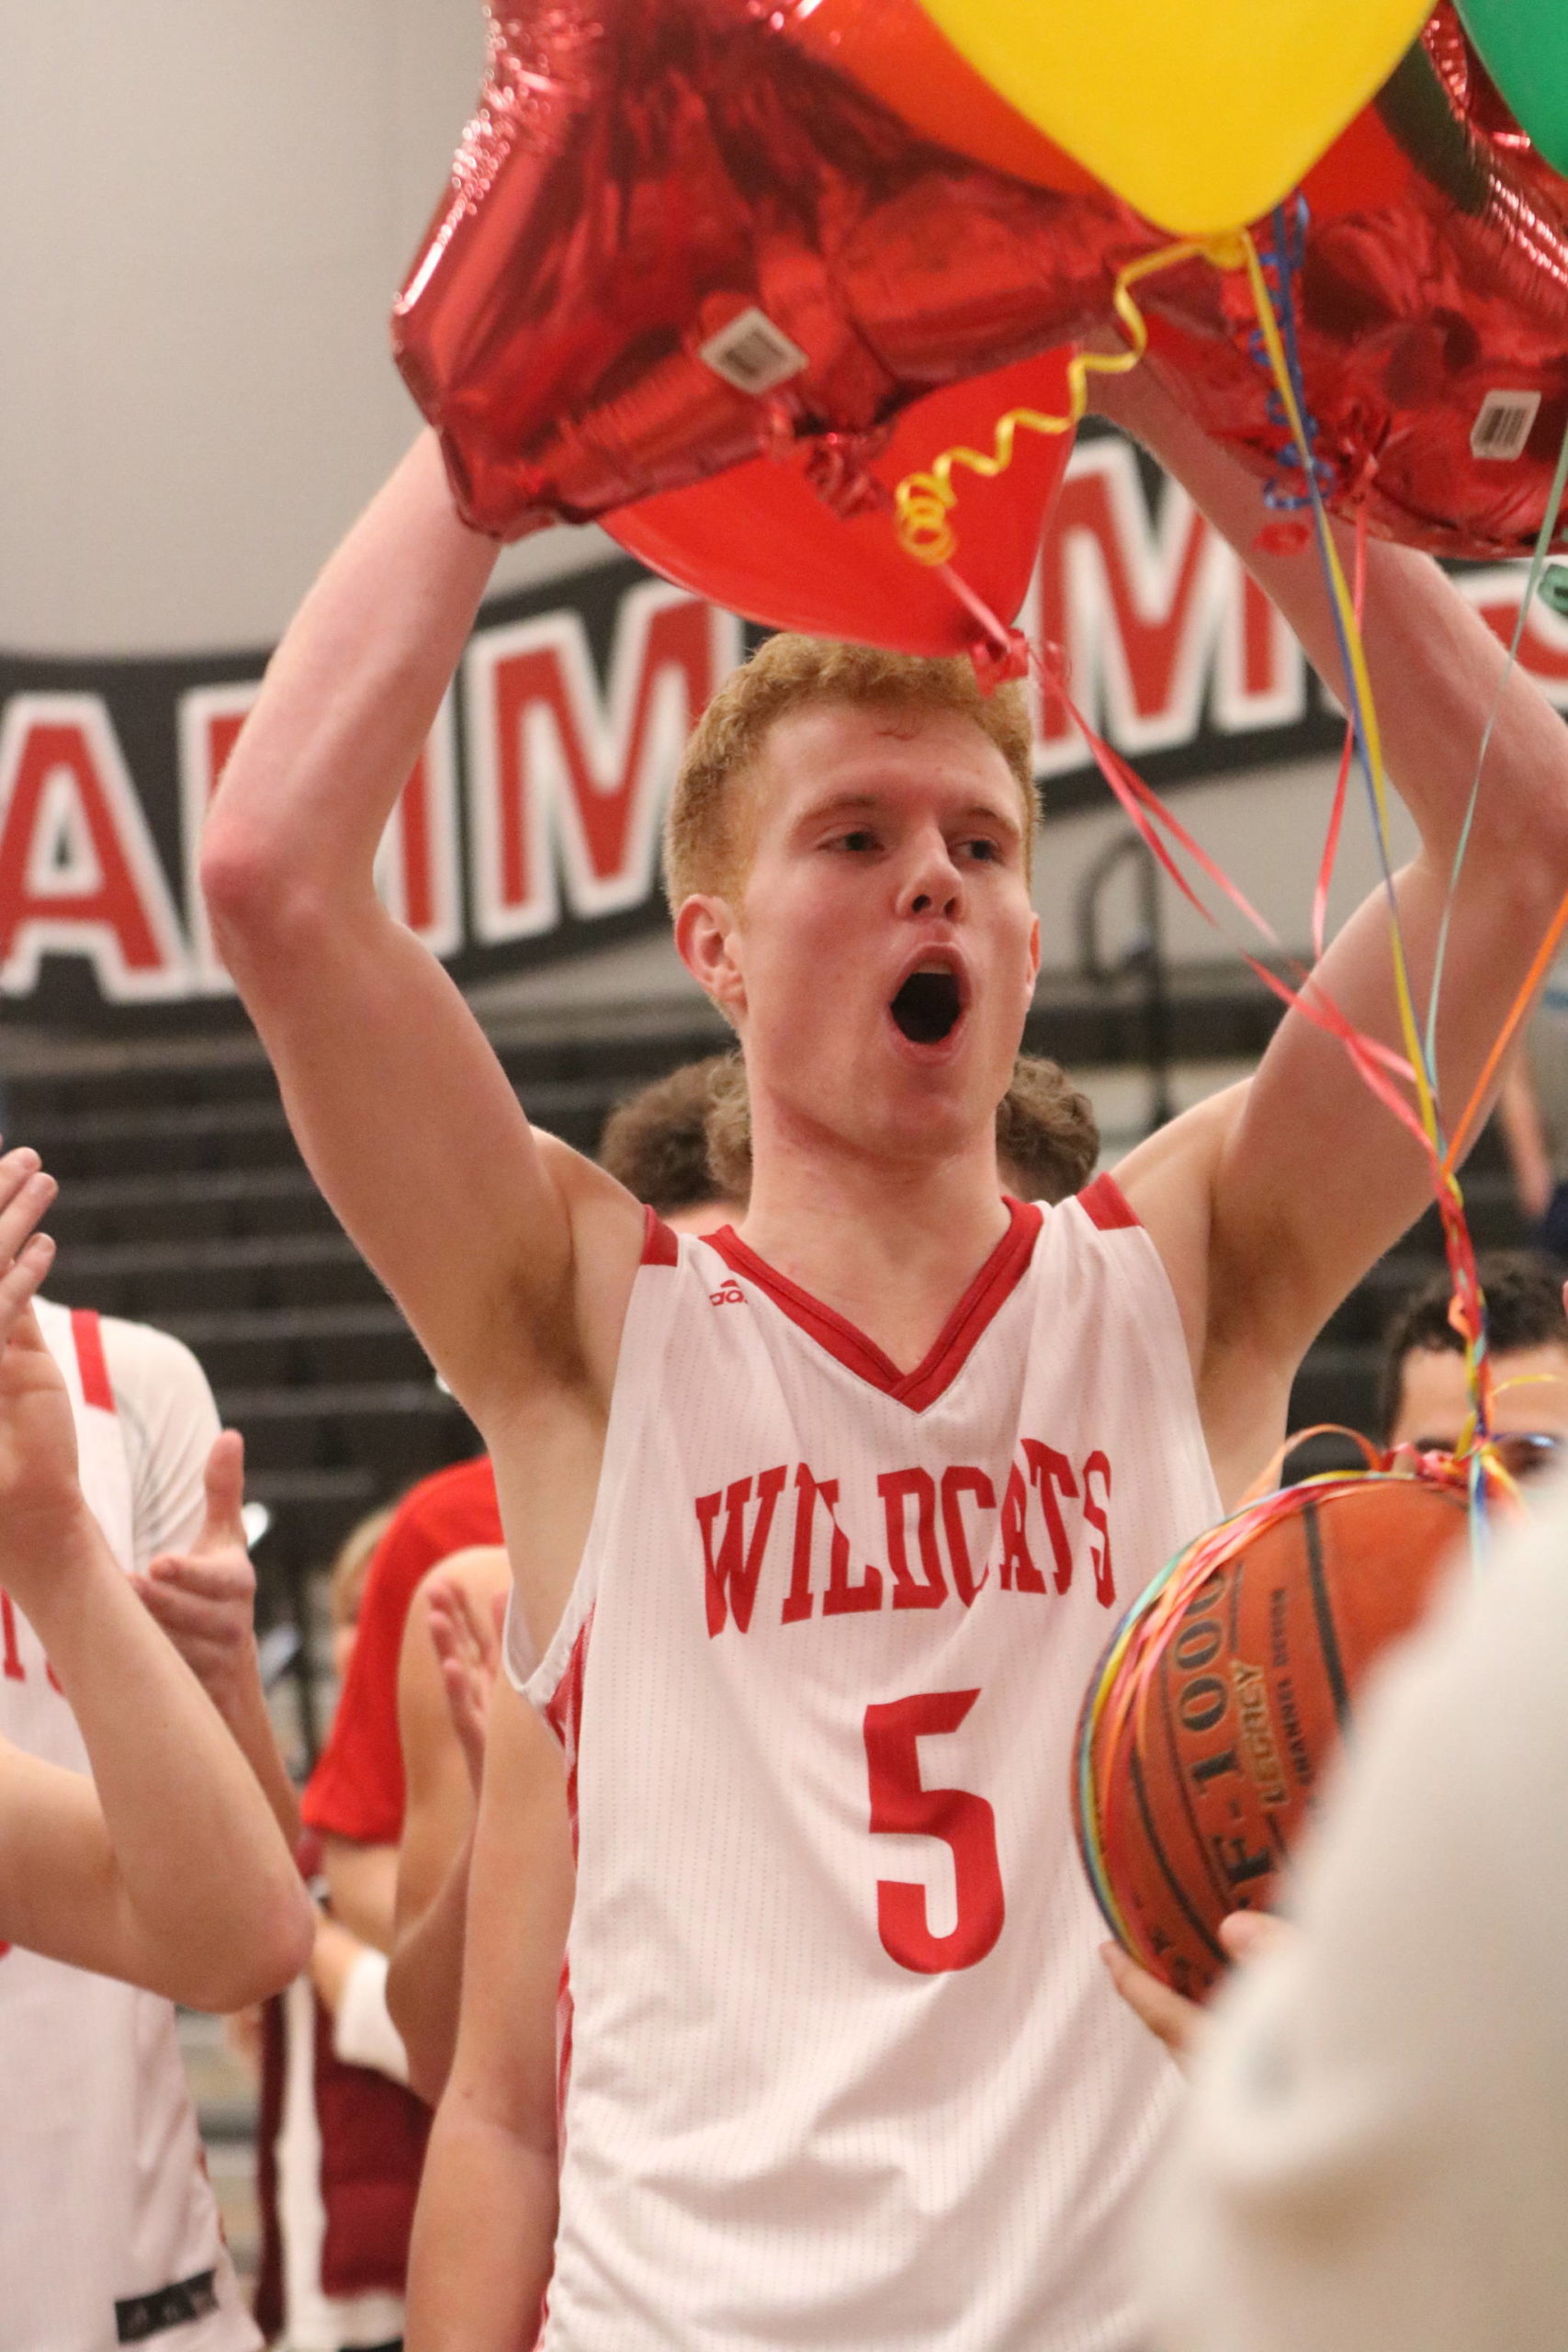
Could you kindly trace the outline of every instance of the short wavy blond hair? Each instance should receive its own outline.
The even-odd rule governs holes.
[[[1028,872],[1040,810],[1033,777],[1032,729],[1022,686],[1006,683],[985,695],[968,657],[923,658],[787,632],[770,637],[727,681],[707,706],[690,739],[665,816],[664,887],[672,910],[693,894],[730,891],[743,871],[745,842],[735,819],[731,782],[753,763],[770,729],[789,711],[817,703],[882,706],[904,712],[942,712],[970,718],[1000,752],[1017,781],[1023,808],[1025,865]]]

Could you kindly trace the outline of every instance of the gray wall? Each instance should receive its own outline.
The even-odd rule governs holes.
[[[475,0],[0,0],[0,647],[13,651],[128,654],[267,643],[276,638],[317,566],[416,429],[417,418],[388,356],[386,313],[437,198],[481,74],[484,28]],[[502,587],[577,566],[604,543],[595,532],[536,537],[505,558]]]

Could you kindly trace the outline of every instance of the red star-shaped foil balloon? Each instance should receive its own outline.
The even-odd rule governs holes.
[[[460,511],[478,528],[510,537],[560,517],[579,520],[697,481],[812,435],[866,432],[931,390],[1045,349],[1108,313],[1115,268],[1157,240],[1111,195],[1035,187],[934,145],[740,0],[517,0],[491,11],[488,82],[444,200],[393,314],[397,359],[425,415],[440,428]]]

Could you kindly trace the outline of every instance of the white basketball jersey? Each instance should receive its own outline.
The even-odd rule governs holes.
[[[0,2352],[112,2352],[117,2346],[142,2342],[170,2352],[249,2352],[261,2339],[243,2306],[224,2244],[184,2074],[171,2003],[120,1983],[17,1949],[0,1948]],[[84,1494],[118,1560],[129,1569],[133,1556],[131,1482],[96,1317],[37,1302],[41,1329],[71,1392]],[[17,1607],[0,1593],[0,1734],[24,1751],[85,1774],[86,1747],[33,1631]]]
[[[565,1742],[580,1857],[564,2007],[561,2217],[543,2344],[552,2352],[1128,2352],[1139,2334],[1122,2270],[1127,2213],[1174,2102],[1174,2070],[1114,1996],[1096,1951],[1104,1936],[1076,1854],[1067,1781],[1083,1688],[1117,1617],[1177,1547],[1219,1514],[1176,1305],[1154,1247],[1111,1182],[1060,1207],[1022,1206],[921,1366],[904,1374],[848,1323],[770,1270],[732,1234],[680,1241],[653,1222],[626,1320],[595,1514],[566,1618],[528,1689]]]

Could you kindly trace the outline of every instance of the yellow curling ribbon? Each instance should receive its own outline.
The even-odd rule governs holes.
[[[896,526],[902,547],[919,561],[932,567],[950,561],[958,544],[950,518],[958,495],[952,480],[953,469],[961,465],[987,479],[994,479],[1011,466],[1017,433],[1021,429],[1052,436],[1075,431],[1087,411],[1089,378],[1126,374],[1138,365],[1147,348],[1147,329],[1129,289],[1142,278],[1195,258],[1207,258],[1222,268],[1242,266],[1240,241],[1229,236],[1213,241],[1182,240],[1125,266],[1117,276],[1112,295],[1113,305],[1132,347],[1120,353],[1075,352],[1067,367],[1069,405],[1066,414],[1052,415],[1024,406],[1006,413],[998,422],[990,455],[959,445],[942,452],[928,470],[913,472],[900,481],[894,493]]]

